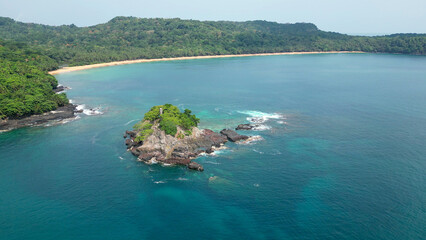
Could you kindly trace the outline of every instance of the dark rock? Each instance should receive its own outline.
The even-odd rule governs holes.
[[[196,153],[197,156],[204,152],[203,150],[198,150]]]
[[[128,149],[136,145],[136,144],[133,140],[129,139],[126,139],[125,143]]]
[[[161,160],[161,162],[169,164],[178,165],[185,165],[185,166],[189,164],[190,164],[191,160],[189,159],[180,159],[171,158],[167,159]]]
[[[215,146],[218,147],[222,144],[226,143],[228,141],[227,137],[221,134],[220,134],[208,129],[205,129],[204,132],[204,136],[205,140],[209,141],[209,143],[211,146]]]
[[[249,137],[245,135],[241,135],[232,130],[228,129],[223,129],[220,133],[227,137],[230,141],[235,142],[242,140],[245,140],[249,138]]]
[[[127,133],[124,133],[123,138],[127,138]]]
[[[130,137],[130,138],[134,138],[136,136],[136,132],[134,131],[127,131],[124,133]]]
[[[251,130],[256,127],[256,125],[246,124],[239,124],[236,129],[237,130]]]
[[[68,89],[69,88],[59,85],[57,87],[52,90],[56,93],[66,90],[64,89]]]
[[[39,115],[33,115],[26,117],[18,119],[9,119],[0,121],[0,131],[6,131],[18,128],[30,126],[35,126],[47,123],[47,122],[55,120],[56,121],[72,118],[76,115],[74,115],[76,108],[76,106],[72,104],[67,104],[67,105],[60,107],[53,111],[44,113]]]
[[[143,161],[148,161],[155,157],[156,159],[156,160],[160,161],[164,160],[164,156],[161,152],[157,151],[154,151],[150,152],[142,152],[139,156],[138,158]]]
[[[140,150],[138,148],[134,147],[132,148],[130,149],[132,150],[130,150],[133,155],[138,156],[141,154]]]
[[[159,128],[158,123],[151,128],[154,132],[141,143],[135,143],[133,138],[137,135],[137,131],[126,131],[125,136],[125,143],[133,155],[138,156],[138,160],[148,163],[152,163],[154,159],[159,163],[165,164],[182,165],[188,166],[191,163],[191,169],[202,171],[203,167],[197,163],[192,163],[190,161],[206,151],[211,154],[214,150],[214,147],[219,147],[229,140],[225,135],[208,130],[201,130],[197,128],[192,128],[192,135],[181,139],[173,136],[167,135]]]
[[[188,166],[189,169],[200,171],[204,171],[203,166],[197,163],[192,161],[192,162],[189,163]]]

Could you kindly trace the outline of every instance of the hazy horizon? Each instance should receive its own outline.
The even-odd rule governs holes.
[[[217,21],[240,21],[263,20],[281,23],[294,23],[299,22],[314,23],[320,30],[356,35],[381,35],[395,33],[426,33],[426,15],[424,11],[426,7],[426,1],[412,0],[402,2],[394,0],[384,1],[380,0],[372,1],[360,0],[356,1],[352,0],[348,1],[343,4],[337,0],[328,0],[320,2],[311,0],[293,1],[265,0],[227,1],[223,0],[199,2],[192,0],[173,1],[169,0],[160,0],[155,2],[131,0],[114,1],[108,0],[94,0],[90,1],[76,0],[71,3],[66,3],[50,0],[43,0],[35,2],[29,2],[25,0],[0,0],[0,16],[9,17],[17,21],[37,23],[49,25],[67,25],[74,24],[80,27],[104,23],[117,16],[132,16],[142,18],[174,18]]]

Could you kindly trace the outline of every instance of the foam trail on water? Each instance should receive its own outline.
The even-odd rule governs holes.
[[[260,154],[264,154],[264,152],[254,149],[253,150],[253,151]]]
[[[139,119],[136,119],[132,120],[128,122],[125,124],[123,125],[126,126],[133,122],[138,120]]]
[[[215,164],[213,165],[218,165],[221,163],[210,161],[205,161],[202,163]]]

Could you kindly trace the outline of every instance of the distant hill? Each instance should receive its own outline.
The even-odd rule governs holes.
[[[78,27],[74,25],[50,26],[37,24],[17,22],[12,19],[0,17],[0,38],[14,41],[23,42],[38,48],[60,65],[80,65],[111,61],[152,58],[210,55],[281,52],[316,51],[356,51],[394,53],[426,55],[426,34],[395,34],[387,36],[374,37],[352,36],[319,30],[314,24],[308,23],[282,24],[273,22],[261,21],[234,22],[226,21],[204,21],[156,18],[152,19],[129,17],[116,17],[106,23],[88,27]]]
[[[56,78],[47,74],[47,70],[53,70],[65,65],[72,66],[133,59],[233,54],[312,51],[359,51],[426,55],[426,34],[395,34],[387,36],[374,37],[352,36],[319,30],[314,24],[308,23],[282,24],[264,21],[231,22],[227,21],[203,21],[159,18],[151,19],[128,17],[117,17],[104,24],[87,27],[78,27],[74,25],[52,26],[38,24],[17,22],[9,18],[0,17],[0,119],[13,118],[20,118],[52,110],[69,103],[65,94],[55,94],[53,90],[57,85]]]

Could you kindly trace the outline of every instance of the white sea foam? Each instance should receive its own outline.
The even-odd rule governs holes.
[[[76,110],[81,111],[81,109],[83,114],[91,116],[92,115],[100,115],[104,113],[100,110],[100,107],[92,108],[86,108],[86,105],[84,104],[79,104],[81,105],[77,105]]]
[[[205,161],[202,163],[215,164],[213,165],[218,165],[221,163],[210,161]]]
[[[218,156],[216,155],[220,153],[220,151],[215,151],[209,154],[206,155],[210,156],[214,156],[212,157]]]
[[[271,155],[281,155],[282,153],[278,150],[275,149],[271,151],[268,153]]]
[[[162,184],[166,182],[162,181],[156,181],[153,183],[158,184]]]
[[[266,113],[259,111],[237,111],[237,112],[242,114],[249,115],[249,117],[247,117],[247,120],[255,125],[252,130],[259,131],[269,130],[272,128],[266,124],[262,124],[272,119],[281,121],[277,121],[278,123],[283,121],[281,120],[286,118],[281,114],[277,113]]]
[[[243,141],[237,142],[237,144],[248,145],[253,144],[255,142],[264,140],[264,138],[259,135],[254,135],[256,136],[252,136],[247,139]]]
[[[79,117],[81,116],[75,116],[75,117],[63,119],[61,120],[57,120],[51,121],[43,125],[47,127],[62,124],[60,125],[64,124],[74,121],[81,118]]]
[[[123,157],[119,156],[119,159],[121,160],[125,159]]]
[[[259,153],[260,154],[264,154],[264,152],[254,149],[253,150],[253,151]]]
[[[60,124],[65,124],[76,120],[80,119],[80,116],[76,116],[72,118],[69,118],[59,121]]]
[[[271,128],[270,126],[262,124],[259,124],[252,128],[252,130],[259,131],[270,130]]]
[[[218,147],[212,146],[212,150],[216,151],[225,150],[223,149],[228,149],[228,147],[222,144],[220,147]]]
[[[152,158],[148,161],[148,164],[156,164],[159,162],[155,160],[157,159],[154,157]]]
[[[132,120],[128,122],[125,124],[123,125],[125,126],[129,125],[129,124],[138,120],[139,119],[136,119]]]
[[[175,180],[182,181],[186,181],[189,179],[180,177]]]
[[[271,119],[283,119],[284,117],[284,116],[278,113],[266,113],[259,111],[238,111],[238,113],[239,113],[251,116],[247,118],[247,120],[253,123],[263,123]]]

